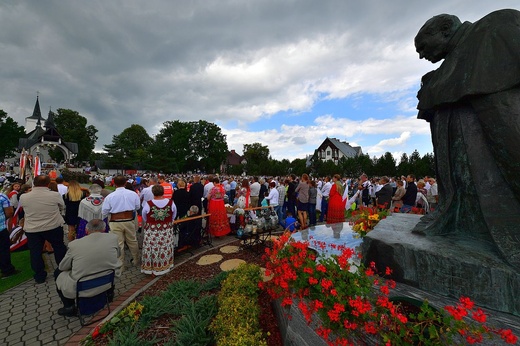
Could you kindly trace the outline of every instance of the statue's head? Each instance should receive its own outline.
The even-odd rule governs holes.
[[[449,52],[448,45],[449,42],[461,25],[461,22],[458,17],[446,14],[441,14],[429,19],[421,28],[415,38],[416,51],[418,52],[421,59],[424,58],[434,63],[444,59]]]

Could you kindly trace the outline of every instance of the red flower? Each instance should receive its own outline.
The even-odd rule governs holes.
[[[355,323],[351,323],[350,321],[346,320],[344,322],[344,326],[347,330],[348,329],[354,330],[357,329],[357,324]]]
[[[316,333],[320,336],[325,340],[328,340],[329,336],[330,332],[331,334],[331,329],[328,329],[323,327],[319,327],[316,331]]]
[[[408,321],[407,317],[402,314],[397,314],[397,317],[401,323],[406,324]]]
[[[487,316],[486,315],[482,309],[478,308],[477,310],[472,313],[472,315],[473,319],[480,323],[485,323],[486,321]]]
[[[455,307],[451,306],[447,306],[446,305],[445,310],[449,312],[455,320],[462,320],[467,314],[467,310],[460,306]]]
[[[314,304],[316,310],[323,308],[324,306],[323,302],[318,300],[316,300],[315,299]]]
[[[329,290],[330,287],[332,287],[332,283],[333,284],[331,280],[324,278],[321,281],[321,285],[325,290]]]
[[[377,333],[377,329],[374,322],[366,322],[364,326],[365,331],[369,334],[375,334]]]
[[[313,274],[313,269],[309,267],[305,267],[304,270],[305,273],[309,274]]]
[[[289,297],[285,297],[282,301],[282,306],[288,306],[292,305],[292,299]]]
[[[501,329],[503,330],[499,330],[499,334],[503,340],[507,343],[512,344],[516,344],[518,340],[518,338],[514,335],[510,329],[505,330]]]
[[[317,270],[321,272],[326,273],[327,271],[326,267],[322,264],[318,264],[316,267],[316,271]]]
[[[95,339],[100,336],[100,332],[99,332],[101,325],[100,325],[96,326],[96,327],[92,333],[92,339]]]
[[[461,296],[459,300],[462,304],[465,309],[470,310],[474,307],[474,302],[471,301],[470,298]]]
[[[467,335],[466,340],[469,344],[473,344],[482,342],[483,338],[482,335],[477,335],[475,336],[468,336]]]

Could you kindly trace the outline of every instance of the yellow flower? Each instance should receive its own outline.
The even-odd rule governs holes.
[[[368,219],[371,220],[377,220],[375,221],[379,220],[379,215],[377,214],[372,214],[374,215],[369,215]]]

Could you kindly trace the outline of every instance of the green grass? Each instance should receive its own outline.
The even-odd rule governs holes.
[[[11,252],[11,261],[17,270],[21,270],[21,273],[15,275],[7,278],[0,279],[0,294],[11,288],[16,286],[32,278],[34,273],[33,272],[30,265],[30,259],[29,250],[23,250],[25,251]]]

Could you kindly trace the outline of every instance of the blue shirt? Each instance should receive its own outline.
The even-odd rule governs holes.
[[[295,231],[295,226],[296,220],[295,218],[291,216],[292,217],[287,217],[285,220],[285,226],[287,229],[288,227],[291,232]]]
[[[10,203],[8,197],[4,194],[0,194],[0,202],[1,206],[0,213],[0,230],[3,230],[7,228],[6,223],[6,216],[4,210],[4,208],[6,208],[10,207]]]

